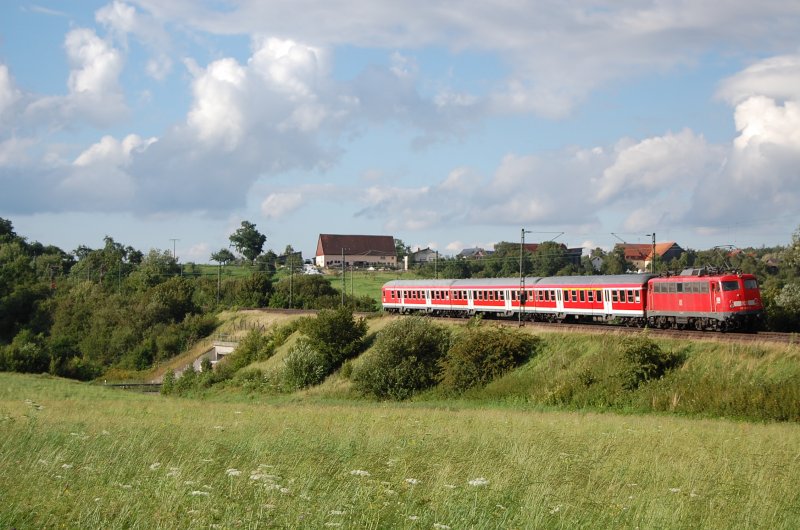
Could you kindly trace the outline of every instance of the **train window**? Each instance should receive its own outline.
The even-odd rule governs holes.
[[[575,290],[571,290],[571,298],[572,302],[577,302],[577,291]]]
[[[599,302],[603,301],[602,300],[602,291],[598,290],[596,294],[596,300]]]
[[[674,293],[678,292],[676,290],[677,288],[675,283],[669,283],[668,285],[667,283],[668,291],[666,292],[670,293]]]
[[[626,293],[624,290],[620,290],[619,293],[620,302],[622,303],[626,303]]]
[[[641,301],[640,295],[640,291],[636,290],[638,291],[635,291],[635,303],[639,304]]]
[[[564,302],[569,301],[569,292],[568,290],[564,290],[563,293],[563,300],[566,301]]]
[[[580,290],[579,293],[579,297],[581,302],[585,302],[585,292],[584,290]]]
[[[709,293],[709,284],[707,283],[701,283],[700,286],[701,287],[700,290],[701,293]]]
[[[505,300],[505,295],[503,291],[501,291],[497,294],[499,294],[499,300]]]
[[[683,293],[684,291],[684,284],[680,282],[676,284],[676,292],[679,293]]]
[[[723,281],[721,282],[721,286],[723,291],[734,291],[739,289],[739,282],[736,280],[730,280],[728,281]]]
[[[594,291],[589,290],[587,293],[588,302],[592,303],[593,301],[594,303]]]
[[[757,280],[753,279],[745,279],[744,282],[744,288],[747,289],[757,289],[758,285]]]
[[[612,301],[614,302],[618,302],[619,300],[618,292],[617,290],[613,290],[611,291],[612,295]]]
[[[629,303],[633,303],[634,301],[634,291],[632,290],[628,290],[627,295],[627,300]]]

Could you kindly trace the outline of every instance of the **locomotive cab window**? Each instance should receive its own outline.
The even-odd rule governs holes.
[[[745,279],[744,282],[744,288],[747,289],[757,289],[758,285],[757,280],[753,279]]]
[[[723,291],[734,291],[739,289],[739,282],[736,280],[729,280],[727,281],[723,281],[721,282],[721,286]]]

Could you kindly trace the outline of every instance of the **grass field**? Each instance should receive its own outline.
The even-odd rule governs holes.
[[[757,424],[672,417],[506,410],[413,404],[399,405],[354,401],[346,403],[290,397],[258,398],[230,395],[225,400],[191,400],[138,394],[45,377],[0,374],[0,528],[698,528],[797,528],[800,524],[800,424]]]

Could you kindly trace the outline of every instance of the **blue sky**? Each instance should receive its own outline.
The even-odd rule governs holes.
[[[552,1],[458,4],[428,0],[358,3],[351,0],[125,1],[44,1],[0,3],[0,216],[11,220],[19,234],[70,251],[82,244],[99,248],[105,235],[143,250],[171,248],[174,237],[181,261],[207,262],[211,252],[228,246],[228,237],[244,219],[255,223],[279,254],[289,243],[311,257],[319,233],[390,234],[415,248],[429,246],[451,256],[464,248],[518,240],[521,227],[533,231],[528,240],[557,238],[570,246],[610,248],[619,239],[647,243],[649,232],[691,248],[787,244],[800,222],[800,8],[796,2],[566,2]]]

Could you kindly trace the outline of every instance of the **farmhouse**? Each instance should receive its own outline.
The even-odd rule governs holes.
[[[350,235],[320,234],[316,251],[315,262],[318,267],[331,269],[336,268],[347,267],[365,268],[369,267],[384,268],[395,268],[397,264],[396,249],[393,236],[381,235]]]
[[[434,250],[428,248],[417,250],[416,252],[412,252],[410,257],[410,261],[417,264],[426,263],[432,263],[438,259],[438,252]]]
[[[615,245],[624,249],[625,260],[632,263],[635,267],[641,271],[649,269],[653,253],[653,244],[626,244]],[[655,254],[663,263],[680,257],[684,251],[677,243],[670,241],[655,244]]]

